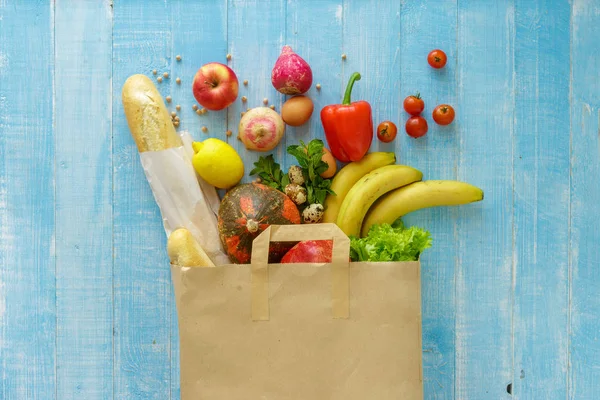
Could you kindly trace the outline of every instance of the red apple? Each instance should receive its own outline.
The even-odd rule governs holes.
[[[330,263],[332,259],[333,244],[332,240],[310,240],[300,242],[290,249],[284,256],[280,263]]]
[[[239,85],[237,77],[234,71],[226,65],[217,62],[214,62],[203,65],[197,72],[193,81],[193,95],[198,103],[207,109],[215,111],[224,109],[234,102],[238,95],[238,89]]]

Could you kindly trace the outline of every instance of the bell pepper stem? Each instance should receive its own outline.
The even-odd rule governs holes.
[[[355,72],[350,76],[342,102],[343,105],[350,105],[351,103],[351,94],[355,81],[361,80],[361,76],[359,72]]]

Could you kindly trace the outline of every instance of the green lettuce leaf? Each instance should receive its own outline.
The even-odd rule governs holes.
[[[400,220],[392,225],[386,224],[374,225],[370,230],[366,238],[351,237],[351,249],[350,254],[352,261],[371,261],[375,262],[390,261],[414,261],[419,260],[420,253],[431,246],[432,240],[429,232],[419,227],[414,227],[405,228]]]

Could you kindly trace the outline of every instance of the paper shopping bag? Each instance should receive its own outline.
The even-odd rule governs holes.
[[[420,262],[349,262],[349,240],[335,224],[271,226],[254,240],[251,265],[224,265],[213,268],[195,268],[171,266],[177,305],[180,339],[181,377],[181,400],[423,400],[422,371],[420,271]],[[299,241],[308,240],[333,240],[332,264],[267,264],[269,241]]]

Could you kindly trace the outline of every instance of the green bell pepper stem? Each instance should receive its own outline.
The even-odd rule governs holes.
[[[350,105],[351,103],[351,94],[355,81],[361,80],[361,76],[359,72],[354,72],[350,77],[347,86],[343,99],[342,104],[345,105]]]

